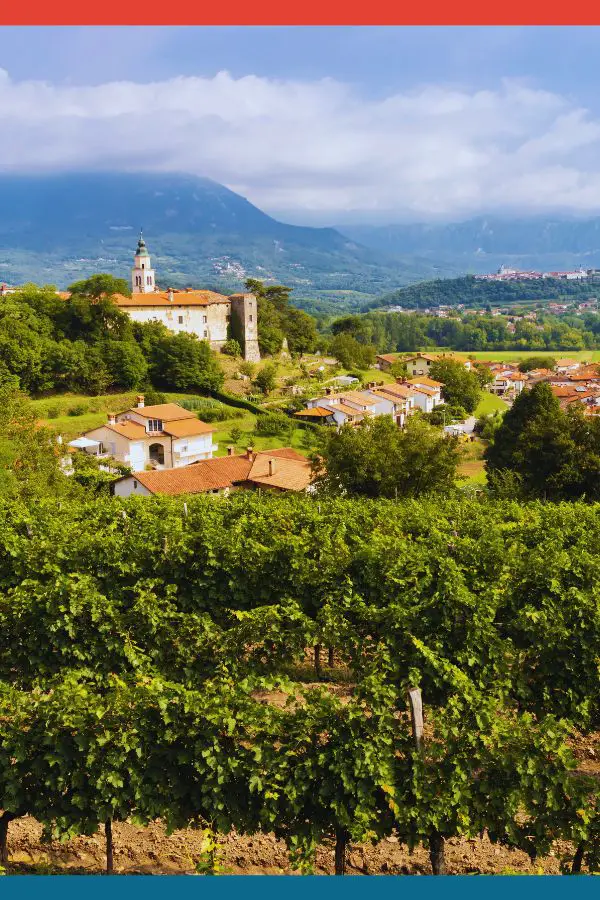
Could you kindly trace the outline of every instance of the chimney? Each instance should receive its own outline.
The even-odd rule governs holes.
[[[144,408],[145,404],[144,399],[144,395],[138,395],[136,399],[137,399],[137,408]]]
[[[253,457],[253,447],[247,447],[246,450],[246,458],[248,459],[252,459]]]
[[[275,461],[273,458],[269,458],[268,463],[268,470],[269,476],[273,475],[275,471]]]
[[[168,301],[172,303],[174,298],[173,290],[174,289],[170,288],[168,290]]]
[[[116,424],[116,415],[114,414],[109,414],[108,417],[108,425],[112,425]]]
[[[229,456],[233,456],[234,452],[234,447],[230,445],[230,446],[227,447],[227,455]]]

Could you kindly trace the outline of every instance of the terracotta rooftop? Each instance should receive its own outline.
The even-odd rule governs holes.
[[[145,418],[160,419],[165,422],[176,421],[186,419],[197,419],[196,414],[174,403],[167,403],[150,406],[136,407],[126,410],[130,413],[135,413]]]
[[[300,457],[296,458],[275,456],[274,451],[264,451],[257,454],[249,474],[246,480],[261,487],[268,487],[280,490],[303,491],[309,486],[312,480],[312,470],[310,462],[305,458]],[[269,474],[269,459],[274,461],[273,474]]]
[[[130,440],[143,440],[148,436],[145,427],[139,423],[130,421],[116,424],[105,423],[85,433],[86,436],[103,427],[115,432],[125,437]],[[163,434],[160,431],[158,435]]]
[[[162,427],[165,433],[177,438],[189,437],[202,434],[211,433],[217,430],[210,425],[196,418],[188,420],[187,419],[169,422]]]
[[[180,468],[138,472],[124,478],[134,478],[153,494],[170,495],[205,493],[215,490],[220,490],[247,482],[266,487],[270,486],[282,490],[303,491],[310,483],[312,477],[311,464],[307,459],[292,448],[277,448],[270,451],[259,451],[250,459],[246,454],[222,457],[202,461]],[[273,475],[269,475],[269,458],[275,462]]]
[[[441,382],[431,379],[426,376],[418,377],[408,380],[408,384],[415,385],[423,385],[430,388],[436,388],[438,389],[444,386]]]
[[[231,487],[234,482],[245,480],[249,474],[253,463],[246,455],[236,455],[205,460],[180,468],[134,473],[133,477],[153,494],[172,495],[202,493]]]
[[[296,416],[308,416],[318,418],[322,418],[333,415],[332,410],[317,406],[312,408],[306,408],[293,414]]]

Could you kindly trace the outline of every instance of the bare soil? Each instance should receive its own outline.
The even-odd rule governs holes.
[[[202,834],[193,830],[177,831],[168,837],[160,822],[144,828],[125,823],[115,823],[113,827],[115,872],[122,874],[193,874],[202,850]],[[53,842],[48,844],[41,841],[42,826],[29,816],[11,822],[9,830],[9,857],[8,874],[101,874],[104,870],[104,836],[101,832],[91,837],[79,837],[65,843]],[[448,874],[560,874],[558,855],[548,857],[533,864],[523,852],[492,846],[487,839],[479,840],[449,840],[446,845],[446,861]],[[261,834],[249,837],[232,834],[221,838],[222,864],[227,874],[294,874],[290,867],[285,845],[273,836]],[[432,874],[427,851],[420,847],[412,853],[393,836],[374,846],[354,845],[349,850],[347,873],[353,875],[411,875]],[[333,874],[333,846],[324,846],[317,851],[316,874]]]

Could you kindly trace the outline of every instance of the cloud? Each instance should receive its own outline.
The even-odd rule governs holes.
[[[451,218],[501,211],[532,213],[553,211],[588,213],[600,211],[600,121],[565,97],[511,80],[501,81],[495,90],[470,90],[430,84],[382,98],[363,97],[355,88],[331,79],[316,81],[281,81],[250,75],[236,79],[224,71],[211,78],[181,77],[150,83],[118,81],[92,86],[55,85],[39,81],[14,81],[0,69],[0,170],[41,171],[90,168],[177,171],[207,176],[225,184],[268,211],[286,210],[337,221],[353,212],[389,220]]]

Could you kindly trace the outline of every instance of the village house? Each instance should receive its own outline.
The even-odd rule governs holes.
[[[431,367],[435,362],[447,360],[447,361],[460,362],[468,372],[472,369],[472,362],[467,358],[454,353],[432,354],[419,353],[412,356],[406,357],[400,360],[406,364],[409,375],[413,377],[420,376],[426,376],[431,372]]]
[[[581,364],[579,360],[572,359],[568,358],[560,358],[562,359],[557,359],[555,368],[558,373],[574,372],[578,370]]]
[[[279,448],[267,451],[255,451],[249,447],[244,454],[234,454],[233,448],[229,447],[227,456],[198,462],[183,468],[164,470],[136,472],[118,479],[113,485],[113,494],[120,497],[160,495],[213,494],[226,495],[238,489],[256,490],[307,492],[312,490],[313,473],[310,461],[291,448]]]
[[[403,427],[408,416],[416,407],[429,412],[442,402],[441,395],[441,383],[424,378],[422,386],[399,380],[393,384],[380,384],[370,383],[365,389],[335,393],[331,391],[322,396],[309,400],[306,408],[294,414],[301,420],[339,427],[345,424],[357,425],[366,417],[391,416],[398,426]]]
[[[91,430],[68,445],[75,449],[79,449],[98,457],[111,457],[127,465],[134,471],[141,471],[147,468],[168,469],[183,467],[202,460],[211,459],[219,446],[213,443],[214,428],[198,419],[196,414],[173,403],[145,406],[144,395],[138,395],[136,407],[114,415],[109,415],[107,423]]]

